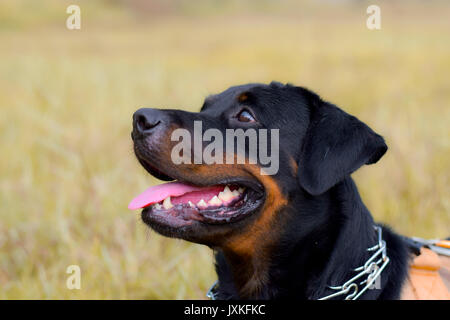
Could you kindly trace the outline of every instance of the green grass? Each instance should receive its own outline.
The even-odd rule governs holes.
[[[450,75],[449,6],[443,2],[436,5],[393,6],[382,9],[382,31],[370,31],[365,28],[365,7],[328,7],[322,11],[314,7],[304,11],[298,6],[274,12],[239,10],[232,6],[221,13],[175,14],[154,18],[136,17],[132,11],[113,7],[82,7],[82,31],[65,30],[65,4],[51,4],[47,1],[36,13],[26,11],[26,1],[6,1],[15,16],[1,11],[8,19],[0,23],[0,232],[0,299],[49,299],[202,298],[215,277],[211,251],[205,247],[158,236],[142,224],[138,213],[127,210],[128,201],[156,181],[139,166],[133,155],[130,135],[132,114],[140,105],[198,110],[204,97],[238,83],[278,80],[307,86],[361,119],[386,138],[390,150],[378,164],[362,169],[354,175],[365,202],[377,220],[390,224],[401,233],[426,237],[442,237],[450,235],[449,169]],[[66,267],[73,264],[80,265],[82,273],[82,290],[66,289]]]

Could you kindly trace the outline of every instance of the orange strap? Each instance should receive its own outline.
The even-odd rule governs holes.
[[[440,256],[431,250],[426,248],[421,248],[420,255],[415,257],[410,267],[408,278],[403,288],[401,299],[408,300],[450,300],[450,258],[445,256]]]
[[[449,248],[450,250],[450,240],[439,240],[439,241],[435,243],[435,245],[441,247],[445,248]]]

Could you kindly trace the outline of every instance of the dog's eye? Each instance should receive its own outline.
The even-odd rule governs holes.
[[[244,109],[237,114],[236,118],[241,122],[255,122],[255,121],[254,117],[250,114],[250,112]]]

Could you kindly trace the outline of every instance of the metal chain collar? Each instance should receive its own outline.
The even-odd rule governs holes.
[[[382,228],[378,226],[373,226],[378,235],[378,244],[367,249],[367,251],[371,252],[375,251],[371,257],[361,266],[354,269],[353,271],[358,273],[342,285],[340,286],[329,286],[330,289],[338,291],[317,300],[328,300],[343,295],[347,295],[344,300],[356,300],[366,291],[371,287],[380,276],[390,260],[386,253],[386,243],[382,238]],[[215,281],[208,291],[206,297],[212,300],[216,300],[218,295],[217,288],[218,290],[218,281]],[[359,287],[363,285],[365,286],[359,291]],[[363,278],[359,283],[356,282]]]
[[[366,250],[370,252],[375,251],[373,255],[361,266],[354,269],[354,272],[360,272],[340,286],[329,286],[330,289],[338,291],[322,298],[318,300],[326,300],[343,295],[347,295],[344,300],[356,300],[366,291],[371,287],[380,276],[390,260],[386,253],[386,243],[382,238],[382,228],[378,226],[374,226],[374,227],[378,234],[378,244]],[[365,278],[360,282],[358,287],[357,281],[362,278]],[[363,285],[365,286],[359,291],[359,286]]]
[[[205,296],[211,300],[217,300],[218,292],[217,293],[218,285],[218,280],[216,280],[207,292]]]

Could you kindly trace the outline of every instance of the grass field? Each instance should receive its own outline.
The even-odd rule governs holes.
[[[268,1],[259,6],[253,1],[239,6],[237,1],[221,5],[141,8],[141,1],[132,1],[134,6],[118,1],[79,2],[82,10],[82,30],[69,31],[65,27],[67,1],[7,1],[0,3],[0,299],[124,299],[128,298],[163,299],[202,298],[215,277],[212,265],[212,253],[208,248],[158,236],[144,227],[137,212],[126,209],[130,199],[157,181],[144,172],[133,156],[130,135],[132,114],[140,105],[198,110],[204,97],[238,83],[281,81],[307,86],[361,119],[385,137],[390,148],[386,155],[377,165],[363,168],[354,175],[365,202],[377,220],[390,224],[400,233],[425,237],[450,236],[450,79],[450,4],[445,2],[382,2],[382,30],[370,32],[365,25],[367,3],[356,6],[327,3],[321,9],[308,2],[303,6],[286,1],[279,7]],[[82,274],[82,290],[66,289],[66,267],[79,264]]]

